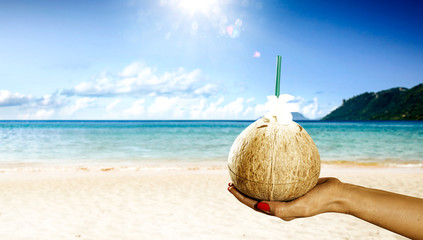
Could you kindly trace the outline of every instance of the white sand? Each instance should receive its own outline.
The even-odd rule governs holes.
[[[210,170],[202,168],[194,170],[181,169],[167,170],[115,170],[108,171],[92,170],[70,170],[10,171],[0,172],[0,239],[166,239],[403,239],[400,236],[363,221],[347,215],[329,213],[305,219],[299,219],[288,222],[256,212],[240,204],[227,190],[227,184],[230,180],[225,168]],[[419,197],[423,197],[423,169],[333,166],[323,165],[321,176],[335,176],[343,181]]]

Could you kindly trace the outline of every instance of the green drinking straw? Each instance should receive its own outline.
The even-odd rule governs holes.
[[[281,66],[281,56],[278,55],[277,58],[277,65],[276,82],[275,93],[276,97],[279,97],[280,93],[280,82]]]

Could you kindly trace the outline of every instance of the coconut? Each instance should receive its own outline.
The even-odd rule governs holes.
[[[316,185],[320,172],[320,157],[317,148],[312,139],[305,129],[291,119],[282,123],[277,121],[277,114],[271,114],[256,121],[247,127],[236,139],[231,147],[228,159],[228,166],[231,179],[236,188],[244,194],[255,199],[261,200],[280,201],[288,201],[300,197],[310,190]]]

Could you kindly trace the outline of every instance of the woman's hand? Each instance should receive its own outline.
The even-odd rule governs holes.
[[[347,212],[343,203],[342,198],[343,183],[335,178],[320,178],[314,188],[303,196],[289,202],[269,201],[258,201],[241,194],[231,183],[228,189],[240,202],[255,210],[278,217],[286,221],[292,220],[296,218],[307,217],[313,216],[325,212]]]
[[[259,201],[250,198],[237,191],[236,187],[230,184],[228,190],[241,202],[251,208],[260,212],[278,217],[284,220],[289,221],[297,218],[308,217],[327,212],[335,212],[349,214],[394,232],[413,239],[423,239],[423,199],[399,194],[376,189],[367,188],[355,185],[344,183],[335,178],[320,178],[316,186],[306,194],[294,200],[288,202],[268,201]]]

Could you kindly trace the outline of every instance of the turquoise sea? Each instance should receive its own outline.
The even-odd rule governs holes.
[[[29,163],[38,164],[132,164],[149,165],[154,164],[219,163],[225,163],[231,145],[240,132],[254,121],[0,121],[0,165]],[[298,123],[304,127],[316,143],[322,160],[328,162],[348,161],[360,163],[389,164],[409,166],[423,166],[423,122],[385,121],[344,122],[300,121]]]

